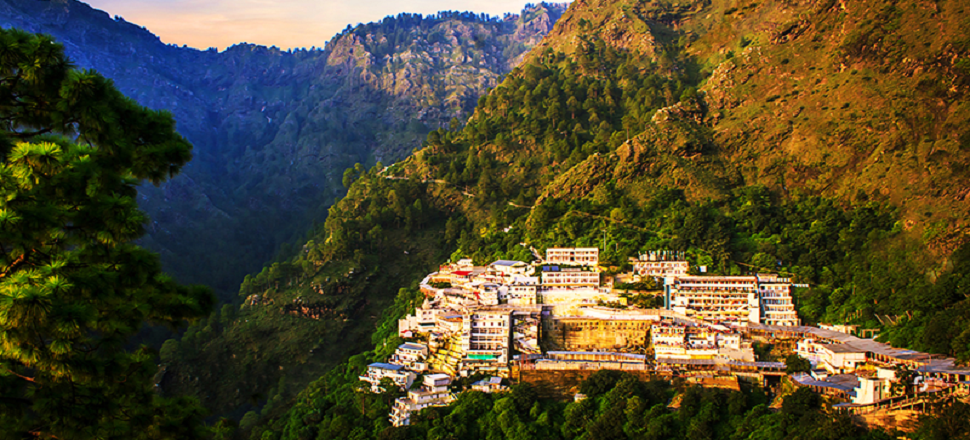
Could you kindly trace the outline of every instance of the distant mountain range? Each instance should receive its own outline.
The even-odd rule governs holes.
[[[158,188],[147,186],[140,190],[140,204],[153,219],[143,244],[161,253],[166,269],[182,281],[214,285],[224,298],[235,292],[244,274],[256,270],[276,253],[282,243],[302,237],[315,221],[324,221],[328,206],[346,191],[340,183],[343,171],[358,162],[370,167],[377,162],[392,163],[419,147],[429,130],[448,125],[453,118],[461,125],[486,89],[495,86],[552,27],[566,5],[538,4],[500,18],[471,13],[443,12],[433,16],[403,14],[345,30],[319,49],[287,51],[242,43],[222,52],[167,45],[146,29],[74,0],[0,0],[0,26],[50,34],[65,46],[66,53],[79,67],[93,69],[113,80],[121,91],[144,106],[171,111],[181,132],[195,147],[193,160],[180,176]]]

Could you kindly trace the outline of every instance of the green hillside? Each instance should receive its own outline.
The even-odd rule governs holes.
[[[499,258],[530,259],[527,244],[541,249],[553,245],[602,246],[601,259],[620,267],[634,252],[659,249],[686,251],[690,259],[725,274],[773,270],[814,286],[796,298],[800,316],[807,322],[841,322],[882,329],[882,337],[894,344],[970,359],[970,303],[963,294],[969,260],[965,243],[967,177],[963,174],[970,144],[966,93],[970,82],[970,42],[964,34],[969,16],[960,2],[909,3],[875,0],[849,4],[833,1],[738,2],[728,0],[692,2],[576,1],[546,38],[499,86],[483,97],[465,126],[431,131],[424,148],[390,168],[348,173],[349,194],[331,208],[327,221],[297,255],[246,280],[240,293],[249,303],[222,329],[181,344],[168,360],[172,367],[187,372],[204,365],[181,350],[215,351],[236,345],[235,333],[262,320],[294,319],[292,329],[344,325],[324,338],[363,349],[369,342],[375,349],[352,358],[293,399],[274,386],[269,404],[245,416],[242,433],[257,438],[366,438],[386,435],[386,406],[352,390],[356,375],[369,360],[382,360],[397,343],[392,327],[415,298],[409,287],[446,258],[471,257],[479,264]],[[281,315],[296,301],[333,312],[318,320]],[[184,372],[169,389],[185,390]]]
[[[180,133],[194,144],[193,159],[180,176],[159,186],[142,185],[138,202],[151,218],[141,244],[160,253],[166,270],[181,281],[212,285],[223,302],[230,302],[242,277],[271,261],[284,244],[304,239],[306,231],[325,219],[327,208],[345,193],[340,177],[348,166],[399,161],[419,147],[429,131],[469,116],[479,96],[498,83],[551,28],[566,7],[560,4],[534,4],[519,13],[496,17],[467,12],[446,11],[431,15],[401,13],[370,23],[351,26],[316,48],[288,50],[241,43],[220,51],[166,45],[146,29],[74,0],[28,1],[0,0],[0,26],[52,35],[80,67],[94,69],[113,81],[122,92],[146,107],[173,112]]]

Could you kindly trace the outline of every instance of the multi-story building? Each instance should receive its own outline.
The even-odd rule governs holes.
[[[507,290],[506,299],[508,304],[517,305],[534,305],[537,301],[538,286],[539,282],[537,277],[516,277],[512,283],[507,286]]]
[[[437,303],[426,298],[421,307],[416,308],[414,314],[410,315],[398,321],[399,335],[404,336],[409,332],[427,333],[434,330],[438,316],[441,311],[438,307]]]
[[[867,363],[867,353],[864,349],[860,349],[847,344],[826,344],[813,339],[804,339],[796,343],[795,353],[807,359],[814,365],[819,366],[833,374],[839,374],[852,373],[859,366]]]
[[[763,323],[771,325],[798,326],[799,322],[791,296],[792,285],[789,279],[771,275],[758,275],[756,276],[684,276],[676,278],[673,284],[668,286],[667,308],[680,313],[696,316],[709,321],[720,322],[725,321]]]
[[[425,360],[428,356],[429,352],[428,345],[409,342],[400,345],[392,356],[390,363],[404,366],[409,370],[417,372],[422,372],[427,370],[427,364]]]
[[[511,317],[513,309],[502,307],[482,308],[465,312],[463,319],[462,342],[462,350],[463,354],[462,365],[463,372],[484,371],[507,374],[509,356]]]
[[[407,396],[396,399],[390,417],[391,424],[396,427],[409,425],[411,414],[427,407],[448,405],[455,397],[447,390],[452,378],[445,374],[431,374],[425,376],[423,384],[420,388],[408,391]]]
[[[649,276],[659,278],[668,278],[686,276],[689,274],[689,264],[681,253],[677,252],[648,252],[639,256],[639,259],[630,259],[633,266],[633,273],[640,276]]]
[[[480,304],[484,306],[497,305],[499,304],[500,292],[500,287],[505,287],[498,284],[490,283],[483,283],[471,286],[473,292],[476,296],[476,298]]]
[[[748,361],[754,361],[754,354],[750,343],[744,343],[740,334],[715,329],[703,326],[694,326],[666,323],[653,325],[651,329],[651,340],[655,355],[658,360],[663,358],[674,359],[708,359],[721,358]]]
[[[487,393],[504,392],[509,390],[509,387],[502,385],[502,378],[493,376],[487,379],[481,380],[472,384],[472,390]]]
[[[379,393],[384,391],[380,384],[381,380],[385,378],[389,379],[403,390],[408,390],[416,377],[415,373],[406,370],[404,366],[386,363],[373,363],[368,366],[365,375],[359,376],[359,380],[369,383],[371,391],[375,393]]]
[[[598,287],[600,284],[600,274],[594,271],[590,271],[574,268],[561,268],[558,266],[542,266],[541,279],[541,284],[543,288],[558,288],[581,287]]]
[[[598,266],[599,248],[593,248],[548,248],[546,251],[545,263],[552,265],[565,265]]]
[[[493,271],[509,277],[517,275],[527,275],[532,267],[529,265],[521,261],[505,260],[497,260],[490,265],[489,269]]]
[[[726,321],[741,321],[760,322],[760,314],[759,293],[756,276],[687,276],[677,278],[673,285],[669,287],[669,308],[679,313],[696,316],[705,320],[717,322]]]
[[[765,275],[757,274],[761,309],[761,322],[768,325],[791,326],[800,326],[800,321],[795,310],[791,294],[792,286],[790,279],[781,278],[776,275]]]

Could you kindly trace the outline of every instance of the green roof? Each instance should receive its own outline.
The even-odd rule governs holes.
[[[497,357],[494,355],[485,355],[473,354],[469,354],[468,357],[469,359],[480,360],[489,360],[494,359]]]

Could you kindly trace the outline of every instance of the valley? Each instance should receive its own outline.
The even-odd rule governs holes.
[[[181,312],[184,332],[138,355],[157,366],[152,398],[184,404],[184,425],[213,438],[275,440],[342,438],[708,438],[960,438],[970,432],[966,386],[970,356],[970,245],[966,244],[970,94],[970,13],[960,1],[577,0],[567,5],[538,4],[500,18],[471,13],[405,14],[348,29],[319,49],[285,51],[240,43],[222,52],[165,46],[142,28],[65,0],[35,3],[3,1],[2,26],[47,27],[79,65],[105,71],[123,93],[152,109],[167,109],[195,150],[183,172],[160,186],[138,185],[138,204],[150,220],[139,243],[160,253],[163,266],[180,281],[213,285],[219,301],[210,315],[201,289]],[[4,251],[1,284],[27,279],[20,247]],[[55,151],[17,146],[16,165],[44,171]],[[19,384],[16,377],[0,376],[0,391],[25,397]],[[12,172],[0,176],[28,189],[31,179]],[[55,277],[36,286],[62,288]],[[34,302],[9,302],[32,312]],[[61,270],[56,260],[42,270]],[[123,194],[136,194],[127,180]]]

